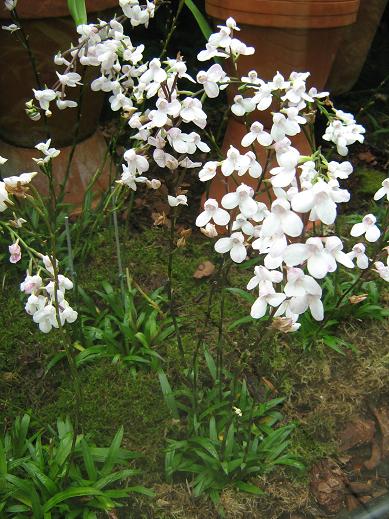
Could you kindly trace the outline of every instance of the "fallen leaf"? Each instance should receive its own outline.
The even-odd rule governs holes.
[[[346,506],[348,511],[350,512],[356,509],[360,506],[360,502],[359,501],[355,496],[351,495],[347,495],[346,498]]]
[[[379,444],[377,440],[374,438],[371,445],[371,455],[369,459],[364,462],[364,465],[367,470],[372,470],[376,468],[380,462],[381,460],[381,449]]]
[[[207,261],[200,263],[193,275],[194,278],[199,279],[210,276],[214,273],[215,269],[215,267],[213,263],[207,260]]]
[[[365,495],[370,493],[372,489],[372,482],[355,481],[353,482],[348,482],[347,484],[347,488],[350,489],[351,493],[359,495]]]
[[[314,465],[311,471],[311,480],[310,484],[311,490],[318,503],[322,507],[328,512],[333,513],[337,513],[343,508],[345,496],[345,487],[347,479],[340,467],[333,459],[325,459]]]
[[[346,451],[356,446],[367,444],[371,442],[374,436],[375,432],[375,423],[371,420],[358,417],[347,424],[344,430],[340,433],[339,437],[342,451]]]
[[[373,408],[373,413],[376,418],[380,428],[381,432],[381,450],[382,458],[385,458],[389,456],[389,409],[385,407],[379,408]]]
[[[370,150],[368,150],[364,152],[360,152],[358,155],[358,159],[369,164],[376,164],[377,162],[376,158],[374,154],[372,154]]]

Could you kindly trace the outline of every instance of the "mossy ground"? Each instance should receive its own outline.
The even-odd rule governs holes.
[[[229,333],[225,345],[227,366],[240,361],[245,367],[244,374],[255,390],[264,380],[271,383],[275,395],[287,397],[284,412],[287,420],[295,420],[300,424],[293,436],[292,450],[303,459],[308,468],[315,460],[337,453],[337,432],[351,416],[366,412],[368,404],[385,400],[389,392],[389,358],[387,336],[389,325],[383,321],[359,322],[351,320],[342,324],[338,332],[358,349],[341,356],[317,342],[310,351],[303,351],[297,338],[274,336],[264,343],[260,326],[241,328]],[[145,456],[140,465],[143,469],[143,482],[157,491],[156,499],[132,502],[123,517],[164,519],[216,517],[211,505],[203,499],[194,500],[183,482],[170,485],[166,483],[163,470],[163,451],[166,438],[175,426],[164,403],[156,374],[146,371],[130,376],[127,366],[104,359],[81,368],[79,372],[83,391],[83,428],[97,444],[108,444],[119,425],[125,426],[125,447],[143,452]],[[23,273],[16,267],[5,272],[0,296],[2,341],[0,361],[0,416],[6,428],[15,416],[26,411],[32,414],[34,426],[54,425],[57,417],[72,414],[74,394],[66,363],[59,364],[45,376],[44,371],[50,356],[62,348],[60,335],[54,332],[46,336],[38,332],[23,308],[23,300],[16,287]],[[287,471],[271,475],[257,482],[267,490],[266,497],[254,498],[228,491],[222,497],[228,517],[278,518],[285,512],[303,510],[312,512],[314,517],[321,516],[308,493],[308,475]],[[208,292],[213,279],[195,280],[192,275],[199,263],[207,259],[218,262],[207,241],[201,235],[193,235],[186,248],[176,251],[174,272],[177,307],[184,324],[182,328],[184,346],[189,358],[204,318]],[[162,229],[155,228],[123,237],[123,262],[139,284],[146,290],[151,290],[166,283],[167,233]],[[77,265],[79,284],[89,293],[99,288],[104,279],[118,286],[114,243],[109,231],[99,235],[88,261]],[[182,371],[182,364],[174,340],[168,340],[160,353],[166,359],[164,367],[173,385]],[[248,304],[231,295],[226,302],[226,322],[245,315]],[[232,286],[243,286],[247,275],[244,270],[235,269],[229,276]],[[214,340],[212,328],[208,336],[208,345],[212,351]]]

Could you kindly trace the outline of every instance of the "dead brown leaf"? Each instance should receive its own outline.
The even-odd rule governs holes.
[[[369,459],[364,462],[364,465],[367,470],[371,470],[375,469],[380,462],[381,460],[381,449],[377,439],[374,438],[371,444],[371,455]]]
[[[373,420],[366,419],[359,417],[353,420],[347,424],[344,430],[340,433],[339,437],[342,451],[346,451],[356,446],[366,444],[371,442],[374,436],[375,432],[375,424]]]
[[[381,450],[382,458],[385,458],[389,456],[389,409],[386,407],[382,407],[380,408],[374,408],[373,411],[374,415],[376,418],[380,428],[381,432]]]
[[[311,482],[310,484],[311,490],[318,503],[327,511],[331,513],[337,513],[343,508],[345,495],[344,495],[346,480],[347,480],[345,475],[338,464],[333,459],[324,459],[313,466],[311,473]]]
[[[193,275],[193,277],[197,279],[201,279],[205,277],[209,277],[214,273],[215,269],[215,267],[213,263],[207,260],[201,263],[200,263]]]
[[[358,154],[358,159],[369,164],[373,165],[377,163],[376,156],[369,150],[365,151]]]

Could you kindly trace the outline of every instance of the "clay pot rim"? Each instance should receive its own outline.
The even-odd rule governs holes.
[[[319,29],[342,27],[355,23],[359,11],[360,0],[240,0],[238,5],[235,0],[206,0],[206,13],[214,18],[225,20],[231,15],[238,23],[263,27]]]
[[[16,8],[19,19],[40,19],[70,16],[66,0],[40,0],[38,5],[34,0],[19,0]],[[88,13],[94,13],[118,6],[118,0],[90,0],[86,2]],[[10,19],[10,12],[5,9],[0,11],[0,19]]]

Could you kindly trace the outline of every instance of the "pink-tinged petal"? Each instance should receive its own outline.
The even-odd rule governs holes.
[[[254,199],[250,198],[247,198],[240,202],[239,206],[242,213],[246,218],[250,218],[255,215],[258,209],[258,205],[257,203]]]
[[[230,255],[232,260],[236,263],[241,263],[245,260],[247,256],[247,252],[245,246],[241,244],[236,244],[231,248]]]
[[[299,216],[291,211],[290,211],[287,216],[282,219],[282,229],[285,234],[292,237],[296,237],[300,235],[303,229],[303,223]]]
[[[267,307],[267,303],[265,299],[260,297],[258,298],[257,298],[253,305],[252,305],[250,314],[252,318],[256,319],[260,319],[261,318],[265,315]]]
[[[307,266],[309,273],[315,278],[320,279],[324,278],[329,271],[329,266],[327,260],[323,254],[318,254],[312,256],[308,259]]]
[[[283,273],[279,271],[274,271],[270,273],[271,281],[274,283],[278,283],[282,281],[284,276],[283,277]]]
[[[195,224],[196,222],[196,226],[200,227],[204,227],[211,219],[211,214],[209,213],[210,212],[204,211],[198,215]]]
[[[251,145],[255,140],[256,137],[254,133],[250,132],[244,136],[241,142],[241,144],[243,147],[247,147]]]
[[[374,242],[378,240],[380,236],[380,232],[379,228],[375,225],[371,225],[367,230],[365,236],[367,241],[372,242]]]
[[[324,318],[324,310],[322,302],[319,298],[313,297],[315,298],[310,298],[309,307],[313,318],[318,321],[322,321]]]
[[[221,238],[216,242],[214,247],[216,252],[224,254],[225,253],[230,251],[232,247],[232,242],[230,238]]]
[[[293,244],[289,245],[284,253],[284,260],[287,266],[294,266],[302,264],[308,257],[309,253],[308,247],[304,244]]]
[[[235,193],[229,193],[225,195],[224,195],[221,202],[222,206],[226,209],[233,209],[238,206],[239,200],[239,196]]]
[[[334,256],[337,262],[348,268],[354,268],[354,264],[350,257],[348,255],[341,251],[338,251]]]
[[[314,202],[314,196],[311,190],[307,190],[296,194],[292,199],[291,204],[293,210],[300,213],[305,213],[311,210],[313,206]]]
[[[204,85],[204,88],[205,92],[209,98],[216,98],[219,94],[219,88],[217,84],[215,83],[210,82],[206,82]]]
[[[271,306],[276,307],[280,305],[286,298],[286,295],[283,293],[275,293],[268,296],[267,297],[267,301]]]
[[[330,198],[326,198],[315,206],[316,213],[318,217],[324,224],[329,225],[333,224],[336,218],[336,205]]]
[[[230,220],[230,216],[228,212],[220,208],[218,208],[215,212],[213,216],[213,218],[214,222],[218,225],[223,226],[227,225]]]
[[[361,236],[365,231],[365,225],[362,223],[358,223],[354,225],[353,226],[350,232],[350,234],[351,236],[356,237]]]
[[[307,296],[302,296],[304,297],[293,297],[290,302],[290,308],[293,313],[300,315],[304,313],[307,310],[308,306],[308,301]]]

